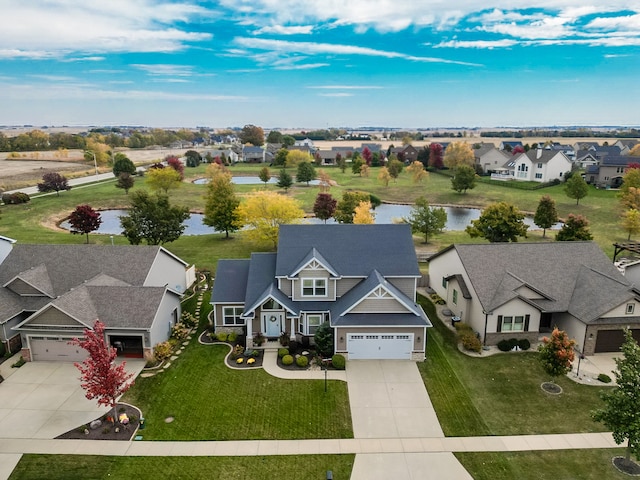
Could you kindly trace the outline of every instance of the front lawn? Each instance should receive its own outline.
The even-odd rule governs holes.
[[[335,479],[346,479],[350,477],[355,455],[312,455],[237,457],[132,457],[69,455],[41,455],[29,454],[24,455],[9,478],[11,480],[32,480],[53,479],[59,480],[94,479],[107,479],[111,480],[124,479],[153,480],[166,478],[177,479],[212,479],[237,480],[266,478],[271,479],[325,479],[327,470],[331,470]]]
[[[540,383],[550,380],[537,362],[537,353],[499,354],[482,358],[473,358],[458,352],[454,334],[438,320],[432,304],[422,296],[420,302],[435,325],[429,332],[426,361],[418,365],[444,432],[448,436],[543,434],[605,431],[604,426],[591,420],[590,412],[603,404],[598,395],[603,388],[578,384],[565,377],[558,378],[555,382],[563,388],[564,393],[558,396],[551,396],[541,390]]]
[[[265,439],[344,438],[353,438],[346,382],[329,381],[328,393],[324,393],[324,380],[283,380],[272,377],[262,370],[231,370],[224,365],[224,358],[229,350],[228,346],[199,344],[195,338],[181,356],[175,360],[168,370],[149,378],[139,378],[122,400],[140,407],[146,420],[146,428],[140,432],[145,440],[220,440]],[[164,421],[171,416],[175,420],[169,424]]]

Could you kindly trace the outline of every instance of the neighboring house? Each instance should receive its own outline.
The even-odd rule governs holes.
[[[585,150],[589,150],[591,148],[601,146],[596,142],[576,142],[574,145],[574,151],[575,149],[577,155],[579,155],[581,151]]]
[[[602,159],[598,165],[591,166],[587,168],[585,176],[586,182],[594,185],[599,188],[618,188],[622,185],[624,175],[630,163],[638,163],[638,157],[626,156],[621,156],[607,155]]]
[[[210,154],[211,158],[215,160],[217,158],[221,158],[219,159],[225,158],[228,162],[233,163],[238,163],[239,159],[238,154],[234,151],[230,149],[221,150],[215,149],[206,149],[199,152],[204,160],[206,154]]]
[[[581,150],[574,160],[575,165],[582,169],[586,169],[591,166],[598,165],[600,161],[593,153],[587,150]]]
[[[391,148],[391,153],[395,153],[397,158],[402,161],[407,165],[411,164],[415,161],[417,161],[418,156],[418,152],[416,148],[411,145],[405,145],[407,146]]]
[[[318,150],[316,153],[320,156],[322,165],[335,165],[337,156],[339,152],[336,150]],[[345,154],[341,157],[346,159]]]
[[[622,155],[627,155],[640,141],[633,139],[621,139],[616,141],[613,145],[619,148]]]
[[[12,352],[22,347],[21,354],[27,360],[79,361],[86,357],[86,351],[67,342],[74,337],[81,337],[85,328],[92,328],[97,319],[105,324],[106,342],[118,348],[120,354],[141,358],[151,354],[153,346],[168,339],[172,326],[181,318],[180,298],[195,279],[194,268],[162,247],[154,246],[52,245],[29,245],[15,244],[0,266],[0,332]]]
[[[481,166],[484,172],[496,171],[502,168],[506,161],[511,158],[510,154],[504,152],[499,150],[492,144],[481,144],[480,148],[474,148],[473,151],[476,164],[477,165]]]
[[[556,151],[560,151],[564,153],[572,162],[575,158],[576,154],[574,147],[571,145],[565,144],[561,144],[557,142],[553,142],[553,143],[544,147],[546,149]]]
[[[533,149],[526,152],[515,155],[514,158],[508,161],[505,167],[509,169],[509,172],[513,179],[522,181],[549,182],[556,179],[561,180],[566,172],[570,171],[572,166],[571,162],[562,152],[558,151],[539,149]]]
[[[285,335],[304,344],[313,343],[313,337],[318,326],[328,321],[334,329],[335,351],[354,359],[425,359],[426,329],[432,325],[423,310],[416,302],[416,285],[421,277],[409,225],[281,225],[277,253],[253,253],[250,259],[232,260],[219,260],[212,293],[215,330],[246,335],[247,345],[251,346],[255,334],[259,332],[273,340]]]
[[[274,155],[272,153],[261,147],[253,146],[243,146],[242,151],[242,161],[246,163],[271,163],[273,159]]]
[[[636,339],[640,339],[640,292],[620,272],[594,242],[553,242],[549,243],[500,243],[450,246],[429,259],[430,285],[447,303],[449,309],[475,330],[486,345],[496,345],[501,339],[525,338],[532,342],[537,341],[541,332],[547,332],[556,326],[576,340],[578,350],[586,355],[603,352],[618,352],[624,338],[622,329],[630,327]]]
[[[517,147],[519,147],[524,148],[524,147],[521,141],[502,141],[499,146],[500,151],[501,150],[505,150],[510,152]]]
[[[292,146],[297,147],[309,147],[307,148],[312,149],[314,148],[314,144],[312,140],[308,138],[304,138],[306,139],[295,141],[294,145]]]

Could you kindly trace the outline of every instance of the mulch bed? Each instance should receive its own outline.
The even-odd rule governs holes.
[[[561,394],[563,392],[562,388],[558,385],[554,383],[550,382],[545,382],[541,384],[541,388],[547,393],[557,395]]]
[[[130,441],[138,429],[139,425],[140,411],[136,408],[132,406],[124,404],[118,404],[116,407],[116,417],[125,412],[129,419],[129,425],[123,425],[116,421],[115,426],[111,421],[107,421],[107,416],[113,415],[113,408],[106,414],[98,418],[103,424],[97,428],[91,429],[89,424],[81,425],[76,428],[55,438],[58,439],[75,439],[98,440],[115,440]],[[117,433],[116,428],[119,430]]]
[[[636,463],[632,460],[627,461],[625,457],[614,457],[612,460],[613,465],[621,472],[631,476],[640,476],[640,465]]]
[[[262,350],[253,350],[259,353],[257,356],[247,355],[247,351],[245,351],[241,358],[244,360],[240,363],[237,362],[237,358],[233,358],[233,355],[229,354],[226,358],[227,365],[234,368],[242,369],[246,369],[262,367],[263,363],[263,359],[264,355]],[[255,359],[254,363],[250,364],[246,362],[250,359]]]

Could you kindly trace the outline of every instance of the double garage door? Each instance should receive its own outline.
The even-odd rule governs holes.
[[[370,333],[366,334],[347,334],[347,348],[349,360],[368,359],[405,359],[410,360],[413,346],[413,334],[387,334]]]
[[[70,338],[32,338],[29,339],[32,361],[52,361],[75,362],[81,362],[86,358],[87,354],[86,350],[76,345],[69,345]]]
[[[621,347],[624,342],[624,333],[622,329],[617,329],[613,330],[601,330],[597,332],[596,344],[595,349],[595,353],[615,352],[619,352]],[[640,328],[631,330],[634,339],[638,342],[640,342]]]

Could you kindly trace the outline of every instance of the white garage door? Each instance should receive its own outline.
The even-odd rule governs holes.
[[[365,359],[411,359],[411,355],[413,343],[413,334],[347,334],[347,347],[348,355],[350,360]]]
[[[48,338],[31,338],[29,342],[31,351],[32,361],[52,361],[81,362],[87,357],[87,351],[78,346],[68,344],[71,338],[56,339]]]

